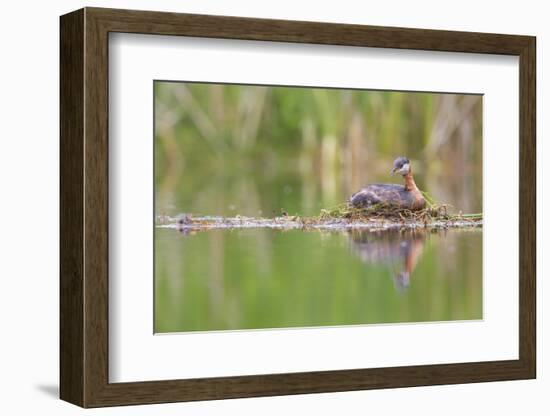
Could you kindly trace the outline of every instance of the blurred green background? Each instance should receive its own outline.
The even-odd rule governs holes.
[[[389,177],[394,158],[403,155],[411,159],[417,185],[435,198],[437,202],[451,204],[455,211],[475,213],[482,211],[482,97],[478,95],[443,94],[306,88],[155,82],[155,173],[157,214],[172,214],[185,212],[215,215],[271,216],[283,209],[292,214],[316,215],[320,209],[341,203],[362,186],[376,182],[399,182],[399,178]]]
[[[159,82],[155,82],[155,214],[162,215],[194,214],[224,216],[273,216],[285,211],[291,214],[318,215],[321,209],[340,204],[362,186],[375,182],[400,182],[400,178],[388,176],[395,156],[409,156],[418,186],[441,203],[452,204],[454,211],[482,212],[482,96],[443,94]],[[482,318],[482,230],[452,230],[411,235],[407,233],[274,231],[266,229],[206,231],[191,234],[160,228],[155,229],[155,332],[295,327],[356,324],[477,319]]]

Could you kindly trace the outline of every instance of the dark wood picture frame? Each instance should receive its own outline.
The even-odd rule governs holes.
[[[60,20],[60,114],[61,153],[60,158],[60,395],[62,399],[83,407],[91,407],[342,391],[536,378],[536,333],[535,320],[536,212],[535,83],[536,41],[534,37],[507,35],[336,24],[92,8],[86,8],[62,16]],[[109,383],[108,374],[108,106],[108,34],[115,32],[355,46],[510,55],[518,56],[520,69],[520,137],[518,149],[520,153],[519,288],[519,360],[513,360],[279,374],[121,383]]]

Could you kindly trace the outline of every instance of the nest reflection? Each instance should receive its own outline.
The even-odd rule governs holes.
[[[360,258],[365,264],[373,265],[381,265],[388,266],[392,271],[394,284],[395,288],[401,291],[405,290],[410,286],[411,278],[419,260],[421,258],[428,233],[428,231],[420,229],[372,231],[354,229],[349,231],[350,244],[352,252]]]

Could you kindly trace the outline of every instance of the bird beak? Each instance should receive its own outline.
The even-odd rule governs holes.
[[[393,176],[396,170],[395,166],[390,172],[390,175]]]

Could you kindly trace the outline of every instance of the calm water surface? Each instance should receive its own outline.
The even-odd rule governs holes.
[[[227,230],[213,230],[188,234],[172,229],[156,228],[155,236],[155,332],[176,332],[344,325],[482,319],[482,229],[435,231],[352,231],[330,232],[293,230],[283,231],[265,229]]]

